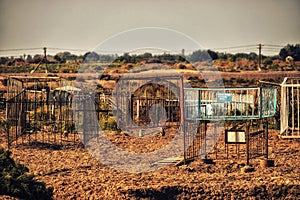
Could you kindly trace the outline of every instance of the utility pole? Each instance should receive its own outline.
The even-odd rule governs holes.
[[[261,54],[262,47],[263,45],[262,44],[258,44],[259,55],[258,56],[258,63],[259,67],[258,65],[258,71],[261,71],[262,55]]]
[[[182,53],[181,51],[182,57],[185,57],[185,49],[182,49]]]
[[[47,59],[47,55],[46,51],[47,53],[47,48],[45,47],[43,48],[44,52],[44,57],[46,69],[45,72],[48,73],[48,68]]]
[[[44,57],[43,58],[39,63],[30,73],[34,73],[42,63],[44,60],[46,67],[45,73],[48,73],[48,69],[47,56],[47,48],[45,47],[43,48],[44,52]]]

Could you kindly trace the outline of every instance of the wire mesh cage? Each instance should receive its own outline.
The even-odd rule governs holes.
[[[44,76],[12,76],[8,78],[8,86],[6,106],[6,120],[10,125],[8,133],[8,145],[10,145],[14,142],[19,143],[29,142],[50,143],[56,144],[73,142],[78,139],[75,134],[75,128],[73,122],[73,114],[71,104],[72,97],[74,92],[80,92],[72,84],[72,82],[58,77]]]
[[[281,98],[280,119],[281,124],[280,129],[280,136],[283,138],[300,138],[300,104],[299,106],[300,98],[300,78],[290,78],[286,77],[282,83],[281,86]]]
[[[186,127],[198,126],[198,132],[193,135],[185,133],[185,142],[188,148],[184,155],[188,159],[195,157],[201,157],[219,159],[226,159],[235,157],[240,158],[245,157],[249,163],[249,159],[261,156],[267,156],[267,151],[268,141],[267,137],[268,127],[266,119],[274,116],[276,112],[276,95],[277,91],[275,87],[265,86],[260,87],[248,88],[184,88],[184,116]]]
[[[185,118],[189,120],[216,120],[220,119],[227,120],[246,120],[263,118],[272,117],[276,112],[276,87],[257,87],[255,88],[184,88],[185,99]]]
[[[91,93],[87,93],[73,86],[73,83],[58,77],[10,77],[8,83],[7,118],[11,123],[8,139],[9,144],[20,141],[36,141],[57,144],[64,144],[81,142],[86,143],[99,135],[99,128],[104,130],[108,123],[102,123],[113,117],[114,125],[118,130],[135,132],[135,137],[140,137],[141,131],[147,129],[149,136],[160,127],[162,132],[173,137],[174,130],[178,131],[183,143],[182,153],[185,160],[209,155],[217,159],[222,158],[228,158],[235,155],[239,158],[243,154],[249,158],[266,155],[267,143],[267,128],[262,128],[263,120],[275,115],[276,109],[276,88],[268,86],[249,88],[185,88],[183,75],[168,73],[152,73],[128,74],[119,79],[114,90],[108,94],[102,91]],[[291,98],[299,90],[292,89],[287,98]],[[255,155],[255,149],[258,145],[260,147]],[[294,127],[300,124],[294,122]],[[77,122],[76,129],[73,122]],[[293,106],[299,110],[299,106]],[[260,122],[256,128],[256,122]],[[227,128],[225,124],[231,124]],[[244,125],[235,125],[240,123]]]
[[[117,125],[124,131],[133,132],[138,131],[141,129],[146,129],[149,131],[153,128],[161,127],[164,128],[171,126],[179,127],[182,123],[183,119],[183,111],[182,113],[183,106],[179,104],[184,102],[179,98],[183,98],[182,93],[183,84],[182,77],[178,74],[166,73],[162,74],[148,73],[141,73],[139,74],[128,74],[120,79],[112,95],[112,107]]]

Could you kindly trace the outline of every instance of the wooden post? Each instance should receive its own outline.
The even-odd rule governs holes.
[[[258,48],[259,52],[258,59],[259,66],[258,67],[258,71],[261,71],[261,67],[262,57],[261,52],[263,44],[262,46],[262,44],[258,44]]]
[[[48,73],[48,69],[47,56],[47,52],[46,54],[47,48],[45,47],[43,48],[44,52],[44,57],[46,68],[45,73]]]

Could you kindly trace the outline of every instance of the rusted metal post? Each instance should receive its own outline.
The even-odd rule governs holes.
[[[203,143],[204,145],[203,150],[204,156],[205,154],[204,159],[207,159],[207,149],[206,151],[207,141],[206,137],[207,133],[207,122],[205,119],[204,124],[204,139]]]
[[[265,158],[268,159],[268,121],[266,118],[265,129],[265,139],[266,141],[265,143],[266,147],[265,145],[266,151]]]
[[[249,163],[250,157],[250,135],[249,128],[250,130],[250,125],[247,121],[246,126],[246,134],[245,132],[246,136],[246,155],[247,159],[246,157],[247,161],[246,160],[247,164],[248,166],[250,162]]]

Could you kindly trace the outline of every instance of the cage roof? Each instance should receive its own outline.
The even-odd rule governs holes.
[[[122,76],[121,79],[141,79],[158,78],[162,78],[167,79],[165,78],[174,79],[179,79],[183,77],[183,75],[178,72],[175,72],[173,69],[171,72],[167,70],[152,70],[148,71],[143,71],[136,73],[127,73]]]
[[[67,85],[68,86],[65,86],[59,87],[54,90],[58,91],[80,91],[82,90],[76,87]]]

